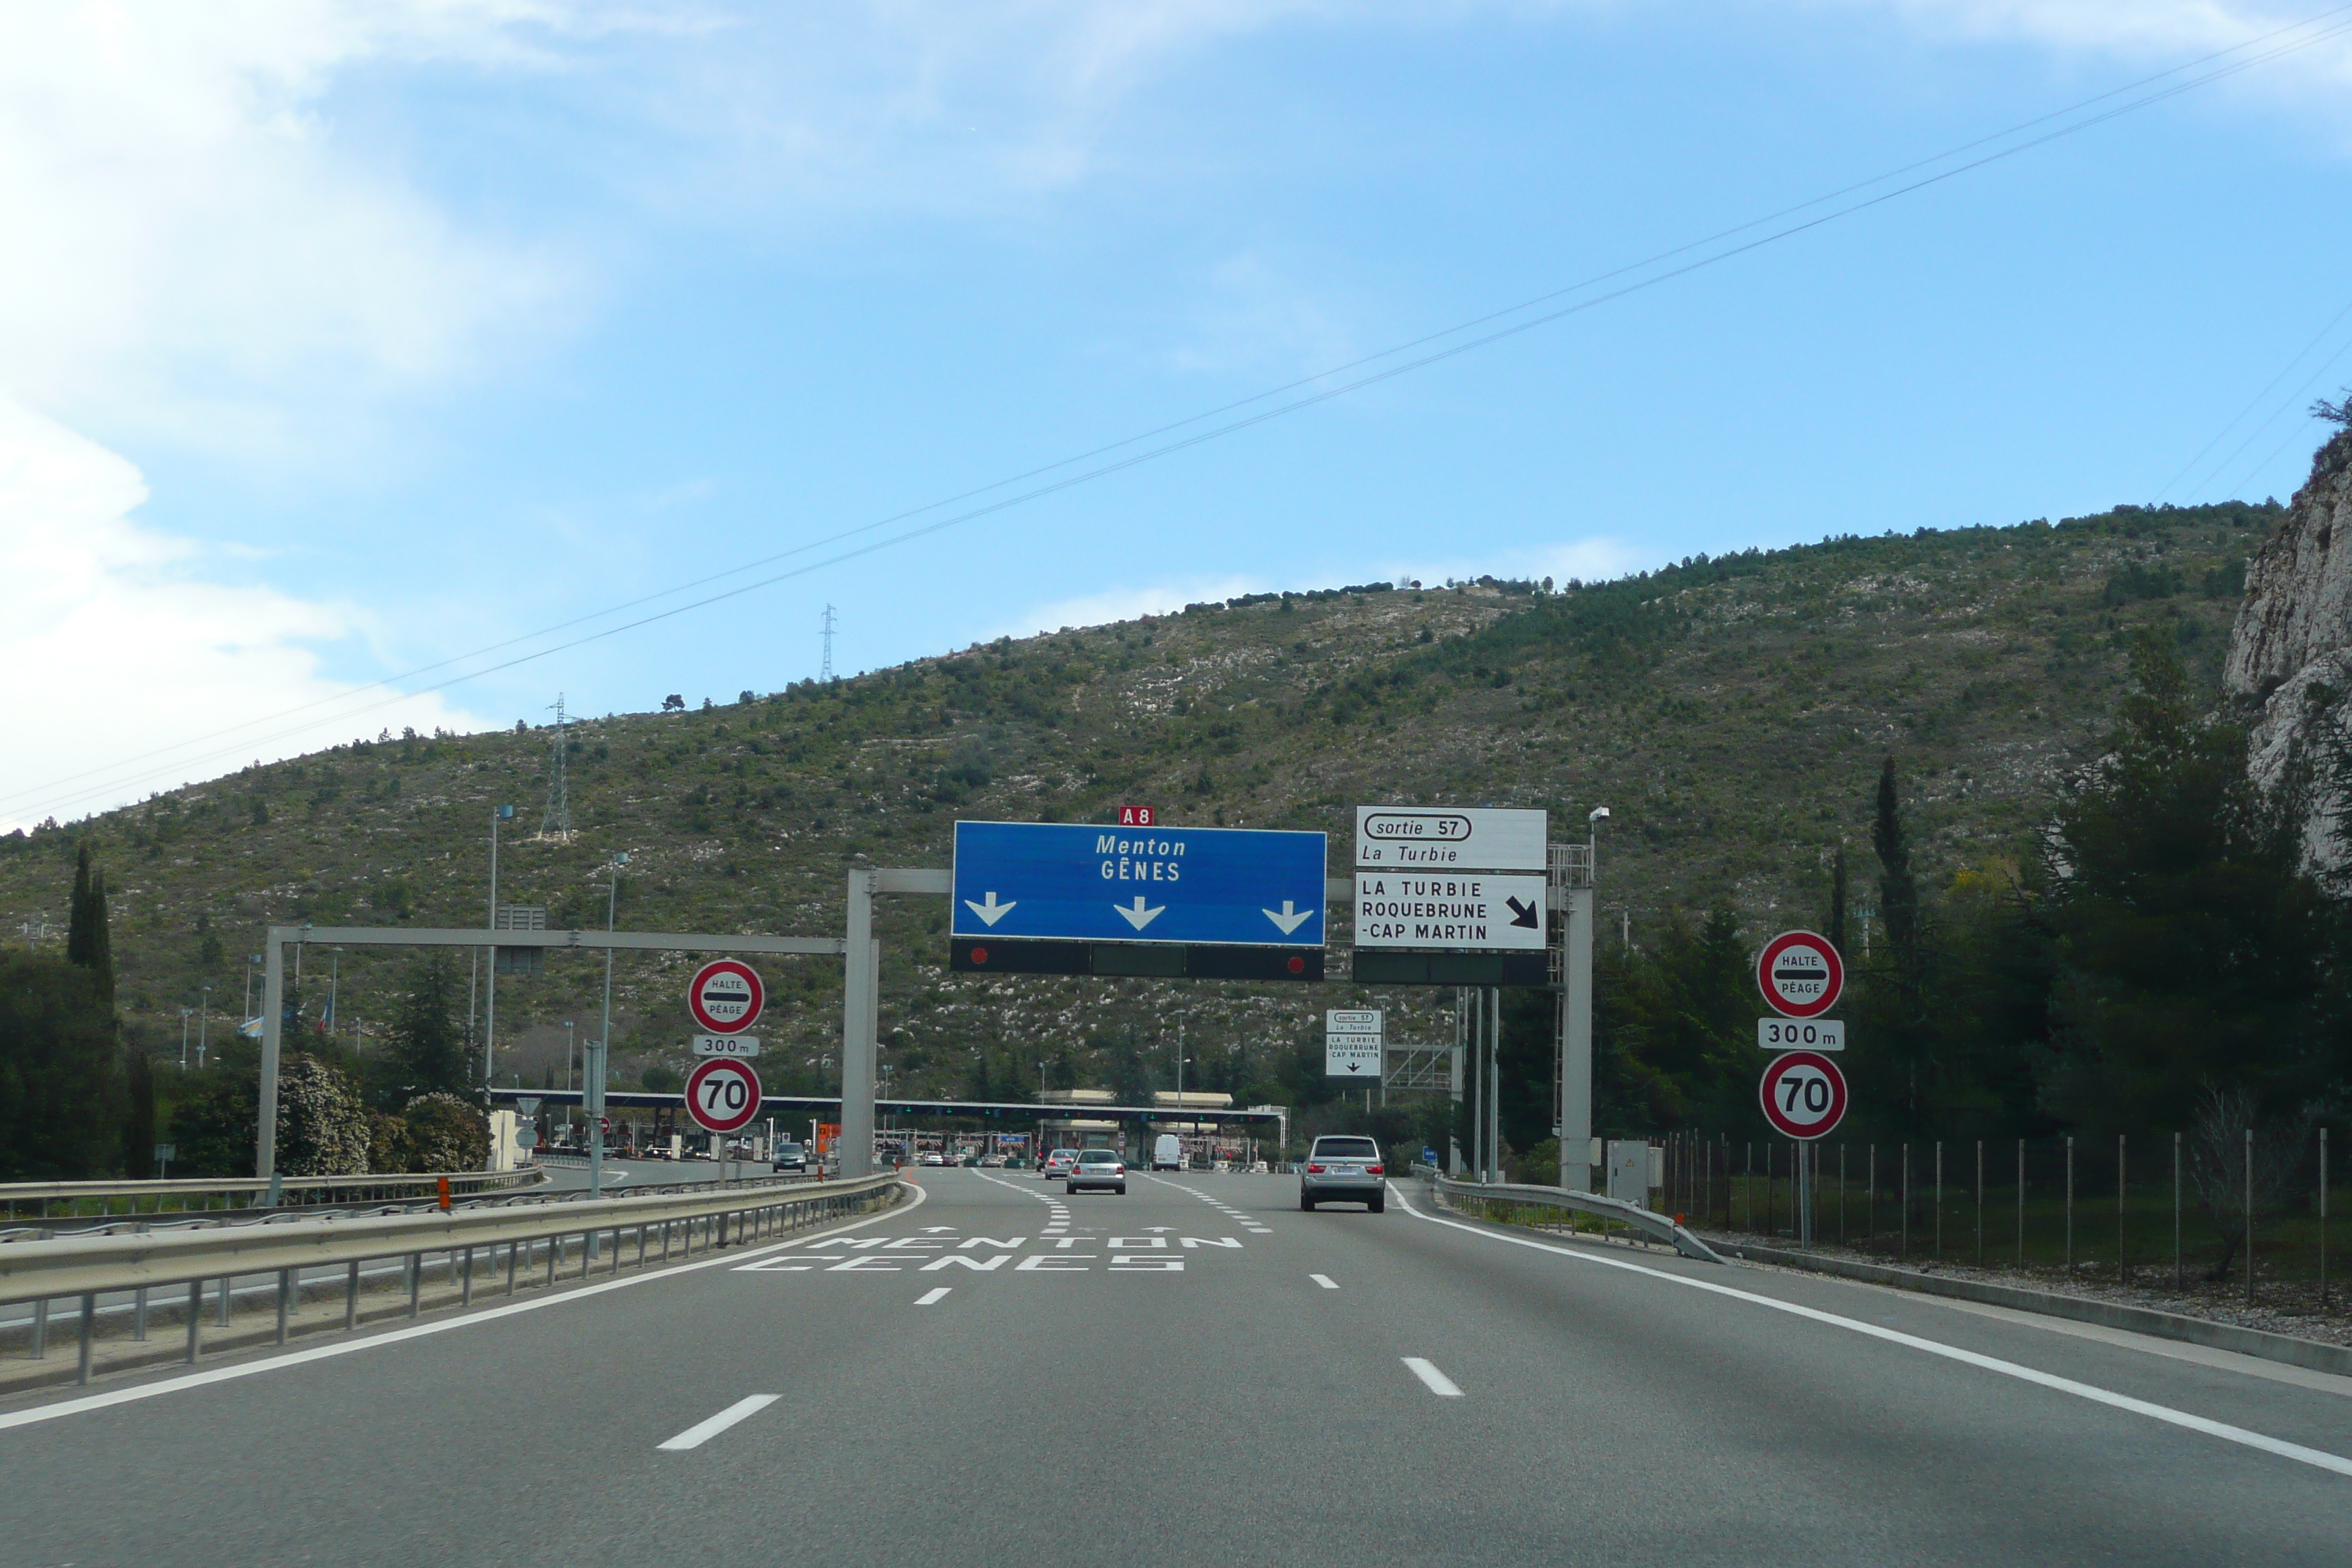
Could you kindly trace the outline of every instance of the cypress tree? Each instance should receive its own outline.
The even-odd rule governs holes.
[[[1834,852],[1831,897],[1825,934],[1843,957],[1845,951],[1848,897],[1846,854],[1842,843]]]
[[[115,987],[104,876],[94,868],[89,844],[86,840],[79,847],[76,874],[69,904],[67,953],[68,963],[91,972],[96,981],[98,1000],[110,1015],[114,1007]]]

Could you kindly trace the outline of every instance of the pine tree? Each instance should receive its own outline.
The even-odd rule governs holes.
[[[446,954],[436,953],[418,961],[410,971],[410,987],[391,1028],[390,1079],[383,1089],[391,1105],[405,1104],[412,1097],[430,1093],[462,1093],[475,1086],[469,1075],[470,1057],[463,1043],[463,1028],[457,1016],[458,996],[453,963]]]

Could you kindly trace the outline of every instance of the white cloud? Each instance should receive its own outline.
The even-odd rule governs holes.
[[[335,701],[342,687],[323,678],[314,647],[367,634],[365,616],[349,605],[308,602],[267,588],[207,581],[199,550],[132,520],[148,491],[136,467],[47,417],[0,399],[0,665],[10,676],[0,687],[0,732],[13,739],[0,752],[0,832],[54,816],[64,820],[258,757],[273,760],[392,727],[478,729],[481,723],[434,696]]]
[[[1009,619],[987,634],[985,641],[1002,636],[1022,637],[1072,628],[1092,626],[1181,611],[1187,604],[1221,601],[1236,595],[1265,591],[1263,584],[1248,578],[1230,576],[1213,579],[1193,579],[1145,586],[1118,587],[1040,605]]]
[[[203,5],[116,0],[109,4],[14,5],[0,10],[0,391],[75,420],[171,436],[202,447],[284,458],[319,440],[323,420],[481,363],[488,353],[565,320],[583,286],[579,269],[550,247],[462,226],[386,157],[357,150],[321,106],[348,72],[421,63],[510,68],[543,64],[539,40],[567,23],[570,8],[518,0],[429,0],[336,5],[325,0],[223,0]]]

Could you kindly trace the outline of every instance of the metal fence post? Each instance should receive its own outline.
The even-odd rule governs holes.
[[[142,1285],[136,1289],[134,1297],[134,1318],[133,1341],[143,1342],[148,1338],[149,1289]]]
[[[2126,1203],[2127,1181],[2126,1136],[2119,1133],[2116,1140],[2116,1176],[2117,1184],[2116,1205],[2117,1276],[2119,1284],[2128,1282],[2128,1263],[2126,1229]]]
[[[1875,1145],[1874,1142],[1867,1145],[1866,1237],[1875,1237]]]
[[[1910,1219],[1911,1173],[1910,1145],[1907,1141],[1900,1145],[1901,1173],[1900,1178],[1901,1210],[1899,1234],[1899,1256],[1906,1259],[1908,1255],[1908,1229]]]
[[[225,1274],[221,1279],[221,1289],[217,1306],[216,1326],[225,1328],[230,1326],[232,1310],[233,1278]]]
[[[347,1331],[357,1327],[359,1296],[361,1285],[361,1262],[353,1260],[347,1265],[345,1284],[346,1291],[344,1326]]]
[[[2025,1139],[2019,1138],[2016,1148],[2016,1178],[2015,1199],[2016,1234],[2016,1264],[2021,1270],[2025,1261],[2024,1232],[2025,1214]]]
[[[2329,1288],[2327,1273],[2327,1203],[2328,1161],[2327,1129],[2323,1125],[2318,1131],[2318,1215],[2317,1265],[2321,1310],[2324,1314],[2329,1308]]]
[[[2074,1136],[2067,1135],[2064,1142],[2064,1183],[2063,1204],[2064,1226],[2064,1271],[2071,1278],[2074,1265]]]
[[[201,1341],[203,1281],[199,1279],[189,1282],[186,1312],[186,1339],[185,1360],[190,1364],[194,1364],[199,1360]]]
[[[91,1380],[94,1356],[94,1341],[96,1298],[95,1293],[84,1293],[80,1299],[78,1354],[78,1383],[86,1386]]]
[[[1981,1268],[1984,1265],[1984,1205],[1985,1190],[1984,1169],[1984,1141],[1979,1139],[1975,1142],[1976,1252],[1976,1265]]]
[[[2182,1166],[2183,1135],[2176,1131],[2172,1139],[2174,1284],[2176,1292],[2181,1290],[2184,1285],[2182,1236]]]
[[[45,1359],[48,1313],[48,1300],[45,1298],[34,1301],[29,1359],[37,1360]]]
[[[289,1342],[290,1310],[293,1289],[293,1270],[289,1268],[278,1270],[277,1310],[276,1341],[281,1346]]]
[[[2244,1226],[2243,1247],[2245,1260],[2245,1303],[2251,1307],[2254,1300],[2253,1170],[2254,1152],[2254,1132],[2251,1125],[2244,1132]]]
[[[1942,1202],[1944,1181],[1944,1159],[1943,1140],[1937,1139],[1934,1144],[1935,1176],[1934,1182],[1935,1215],[1933,1232],[1935,1256],[1939,1262],[1942,1258],[1941,1228],[1943,1215]]]

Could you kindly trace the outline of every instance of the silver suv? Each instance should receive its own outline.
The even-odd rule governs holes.
[[[1299,1168],[1299,1203],[1302,1210],[1312,1211],[1323,1201],[1361,1202],[1371,1214],[1384,1212],[1385,1173],[1379,1145],[1369,1137],[1327,1135],[1317,1139],[1306,1161]]]

